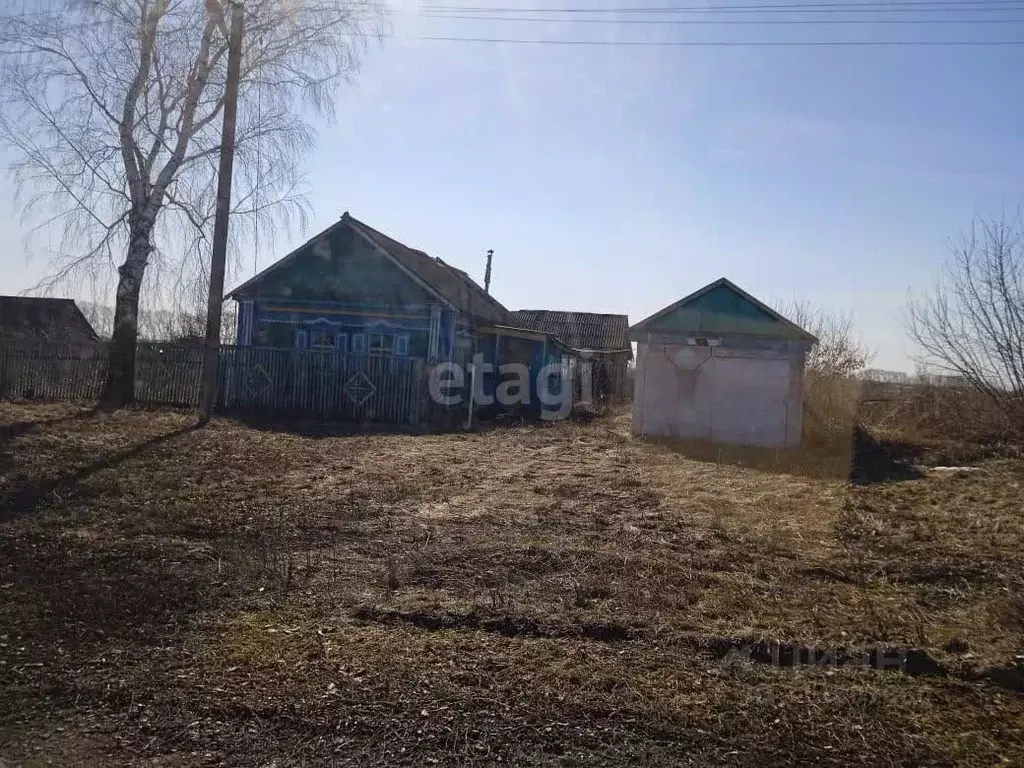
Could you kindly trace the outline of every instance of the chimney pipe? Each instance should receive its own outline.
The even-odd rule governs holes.
[[[491,270],[493,254],[494,252],[492,248],[487,251],[487,257],[484,281],[484,287],[485,293],[489,293],[489,287],[491,279]]]

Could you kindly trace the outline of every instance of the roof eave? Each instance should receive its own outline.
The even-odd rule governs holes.
[[[654,329],[638,328],[634,326],[630,331],[630,339],[635,342],[648,342],[654,337],[660,337],[676,339],[681,337],[739,339],[754,339],[766,341],[807,343],[812,345],[818,343],[819,339],[811,334],[804,332],[790,336],[767,334],[732,332],[709,332],[705,330],[683,329]]]
[[[630,339],[636,341],[635,333],[646,332],[650,324],[716,288],[722,286],[727,287],[755,306],[768,314],[778,322],[794,331],[795,340],[805,340],[816,344],[819,340],[814,336],[726,278],[722,277],[710,283],[644,319],[629,328]],[[732,334],[736,336],[756,337],[756,334]],[[702,333],[699,331],[680,331],[680,333]]]

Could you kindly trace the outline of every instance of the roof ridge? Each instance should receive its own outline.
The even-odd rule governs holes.
[[[811,341],[816,344],[819,340],[814,335],[799,326],[784,316],[778,311],[766,304],[727,278],[721,277],[649,316],[630,327],[630,334],[638,333],[645,330],[653,323],[689,304],[720,287],[726,288],[767,315],[776,323],[782,326],[803,340]]]
[[[605,316],[612,317],[624,317],[628,318],[628,313],[602,312],[596,312],[584,310],[561,310],[539,309],[518,309],[513,312],[535,312],[572,314],[583,315]]]
[[[29,296],[26,296],[14,294],[15,295],[0,295],[0,300],[32,301],[55,302],[69,302],[74,303],[74,299],[66,297]]]

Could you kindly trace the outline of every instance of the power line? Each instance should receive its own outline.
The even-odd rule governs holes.
[[[885,2],[867,2],[789,3],[769,3],[726,5],[696,5],[622,8],[566,7],[559,8],[543,7],[494,7],[421,4],[420,11],[435,13],[485,13],[495,15],[514,13],[576,14],[673,14],[692,13],[709,14],[724,13],[821,12],[852,13],[901,12],[946,12],[954,10],[996,12],[1015,9],[1021,5],[1020,0],[892,0]]]
[[[471,20],[491,22],[517,22],[540,23],[634,25],[688,26],[711,25],[852,25],[868,25],[872,24],[891,25],[909,25],[990,24],[994,23],[1003,24],[1024,23],[1024,18],[937,19],[933,18],[913,19],[894,19],[890,18],[872,19],[727,19],[633,19],[577,18],[558,19],[539,17],[518,17],[475,15],[447,15],[427,13],[423,14],[424,18],[436,20]]]
[[[435,42],[507,44],[512,45],[546,45],[604,47],[608,46],[631,47],[699,47],[703,48],[730,47],[800,48],[805,47],[1012,47],[1024,45],[1024,40],[805,40],[785,41],[741,40],[697,41],[675,40],[668,41],[648,40],[605,40],[547,39],[456,36],[419,36],[412,39]],[[1007,5],[1011,2],[1024,5],[1024,0],[929,0],[930,4],[975,2],[1000,3]],[[72,29],[99,26],[107,22],[88,22],[73,25]],[[354,33],[352,36],[379,39],[376,35]],[[1023,19],[1001,19],[1005,23],[1022,23]],[[549,9],[518,9],[523,12],[541,12]],[[892,0],[891,5],[909,2],[914,0]],[[392,39],[401,37],[389,34],[382,37]],[[40,16],[44,14],[17,14],[21,16]],[[429,18],[452,18],[447,15]]]
[[[1024,40],[883,40],[837,41],[646,41],[527,39],[442,36],[424,36],[416,39],[428,41],[474,43],[528,44],[533,45],[657,47],[840,47],[896,47],[900,46],[917,47],[1004,47],[1024,45]]]
[[[678,11],[654,16],[643,14],[639,18],[649,17],[653,20],[664,19],[674,16],[678,17],[693,16],[777,16],[800,15],[810,16],[821,15],[871,16],[875,15],[946,14],[956,12],[976,14],[996,14],[1016,12],[1024,9],[1024,3],[1014,0],[1015,5],[996,8],[905,8],[881,7],[874,9],[849,10],[833,8],[808,9],[804,8],[784,9],[780,8],[769,11],[737,10]],[[545,13],[556,19],[559,15],[565,18],[577,19],[581,18],[565,12],[558,14],[542,9],[520,9],[516,11],[509,10],[502,14],[488,13],[488,9],[477,8],[458,11],[451,9],[423,9],[422,15],[428,15],[448,18],[461,13],[472,14],[487,14],[489,18],[500,19],[508,18],[510,13]]]

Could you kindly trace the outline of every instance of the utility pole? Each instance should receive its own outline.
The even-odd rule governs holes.
[[[202,390],[199,423],[204,425],[211,417],[217,393],[220,339],[231,195],[241,57],[244,26],[244,7],[241,0],[232,0],[231,22],[228,43],[227,77],[225,95],[216,207],[212,249],[206,332],[202,376]],[[220,12],[219,2],[207,0],[207,12]],[[221,16],[221,29],[225,25]]]
[[[489,287],[491,280],[491,273],[493,254],[495,252],[491,248],[487,253],[486,267],[484,280],[485,284],[484,287],[485,293],[489,293]]]

